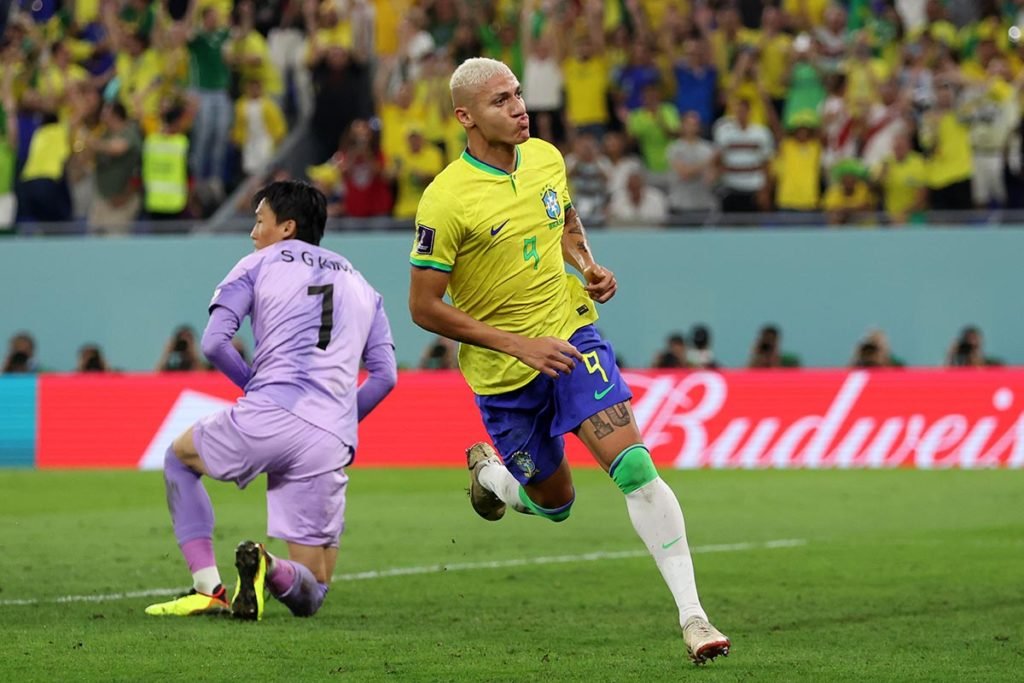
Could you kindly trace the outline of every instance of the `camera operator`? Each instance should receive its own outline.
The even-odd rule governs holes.
[[[199,355],[196,349],[195,335],[191,327],[185,326],[179,326],[169,340],[157,365],[157,371],[194,371],[201,370],[203,366]]]

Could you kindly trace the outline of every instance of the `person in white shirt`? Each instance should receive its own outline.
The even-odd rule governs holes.
[[[723,119],[715,126],[714,135],[721,184],[723,191],[722,208],[724,212],[754,212],[768,209],[767,184],[768,166],[774,154],[774,142],[772,134],[766,126],[750,123],[750,103],[740,98],[735,105],[736,117]]]
[[[630,227],[660,225],[664,224],[668,217],[668,202],[664,193],[648,185],[645,173],[641,170],[630,174],[625,189],[613,193],[609,208],[609,222],[616,227]]]
[[[522,84],[523,98],[530,115],[530,134],[557,145],[564,141],[564,124],[562,116],[564,81],[562,67],[564,56],[559,53],[562,42],[554,40],[553,32],[558,30],[558,24],[548,11],[546,3],[540,10],[544,15],[544,28],[540,36],[533,37],[533,21],[536,8],[534,0],[527,0],[522,7],[520,38],[524,62]]]
[[[604,145],[604,152],[610,163],[609,180],[609,191],[613,194],[626,189],[628,178],[635,172],[644,173],[644,166],[640,159],[629,151],[626,136],[620,132],[610,132],[605,134],[603,141]]]

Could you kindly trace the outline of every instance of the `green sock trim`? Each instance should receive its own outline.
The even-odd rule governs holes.
[[[520,486],[519,491],[519,496],[520,500],[528,509],[533,514],[555,522],[559,522],[563,521],[569,517],[574,500],[558,508],[552,509],[541,507],[530,499],[524,487]]]
[[[609,470],[610,476],[623,493],[628,495],[656,479],[659,475],[654,465],[649,452],[643,444],[637,444],[629,447],[619,454],[613,462]]]

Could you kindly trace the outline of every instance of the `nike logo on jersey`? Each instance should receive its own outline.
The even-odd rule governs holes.
[[[604,389],[600,391],[595,391],[594,396],[595,400],[601,400],[614,388],[615,384],[613,383],[608,386]]]
[[[682,540],[683,536],[681,536],[667,543],[663,543],[662,546],[663,549],[668,549],[674,545],[679,541]]]
[[[506,220],[496,227],[491,227],[490,232],[491,236],[495,236],[506,226],[510,219],[506,219]]]

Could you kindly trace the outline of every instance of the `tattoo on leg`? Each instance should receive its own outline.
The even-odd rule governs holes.
[[[604,412],[616,427],[622,427],[628,425],[630,422],[630,413],[625,403],[621,403],[605,410]]]
[[[598,439],[602,439],[614,431],[614,427],[610,424],[602,419],[599,413],[589,418],[589,419],[595,430],[595,435]]]

